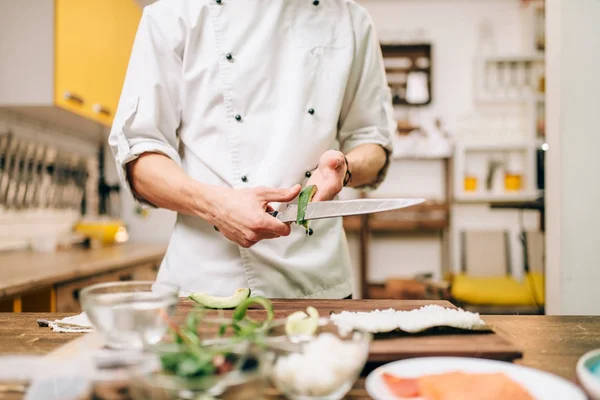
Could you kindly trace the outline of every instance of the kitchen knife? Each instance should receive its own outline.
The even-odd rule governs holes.
[[[4,193],[9,181],[10,177],[12,157],[11,150],[12,152],[12,135],[11,131],[6,133],[0,134],[0,204],[4,204]]]
[[[412,198],[393,198],[381,199],[374,198],[370,199],[338,200],[308,203],[304,219],[308,220],[330,218],[374,213],[394,210],[411,206],[423,203],[426,199]],[[297,218],[297,204],[289,204],[283,206],[283,210],[270,212],[270,214],[283,222],[295,222]]]
[[[27,143],[22,141],[13,140],[12,153],[12,164],[6,186],[2,188],[2,196],[5,207],[10,208],[14,207],[15,203],[15,198],[23,165],[23,158]]]
[[[423,203],[426,199],[416,198],[394,198],[380,199],[375,198],[371,199],[337,200],[308,203],[304,219],[309,220],[348,216],[375,213],[394,210],[412,206]],[[284,204],[281,211],[275,211],[267,212],[272,216],[285,223],[294,222],[297,220],[297,203]],[[215,225],[214,230],[219,231]]]
[[[27,187],[31,180],[31,171],[33,167],[36,150],[36,145],[33,143],[28,143],[23,157],[22,164],[22,168],[20,168],[20,178],[17,187],[14,200],[14,206],[18,209],[24,208],[25,203],[25,199]]]

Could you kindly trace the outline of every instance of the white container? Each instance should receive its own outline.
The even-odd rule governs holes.
[[[47,253],[55,252],[57,248],[58,244],[58,236],[50,234],[45,234],[47,235],[43,235],[35,237],[30,240],[30,244],[31,248],[34,252]]]

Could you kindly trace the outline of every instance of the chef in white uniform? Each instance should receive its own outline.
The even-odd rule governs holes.
[[[302,185],[317,184],[316,202],[334,199],[344,186],[375,188],[385,175],[391,150],[390,132],[393,128],[392,109],[380,49],[372,21],[364,9],[351,0],[161,0],[145,8],[139,26],[109,142],[115,156],[121,180],[142,206],[167,208],[178,212],[177,222],[156,281],[175,283],[185,292],[202,292],[226,297],[239,287],[250,287],[254,295],[282,298],[344,298],[352,293],[350,260],[341,218],[311,221],[312,235],[308,236],[302,226],[284,224],[264,211],[295,200]]]

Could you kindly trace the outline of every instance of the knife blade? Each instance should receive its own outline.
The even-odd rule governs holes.
[[[374,213],[388,211],[413,206],[424,202],[426,199],[416,198],[396,198],[380,199],[375,198],[371,199],[337,200],[308,203],[304,219],[309,220],[357,215]],[[272,212],[271,214],[283,222],[292,222],[296,221],[297,215],[297,204],[289,203],[279,212]]]

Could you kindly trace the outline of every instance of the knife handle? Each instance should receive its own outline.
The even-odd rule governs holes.
[[[278,211],[267,211],[267,213],[273,217],[277,217],[278,213]],[[220,230],[215,226],[214,225],[214,230],[218,232]]]

